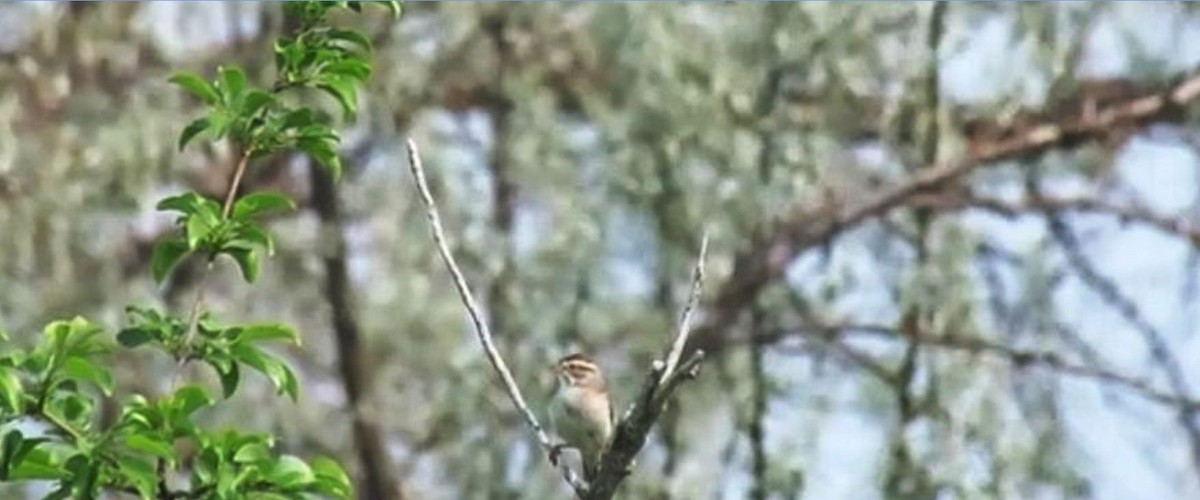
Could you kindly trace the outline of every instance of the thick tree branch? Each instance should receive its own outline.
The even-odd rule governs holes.
[[[753,242],[735,257],[731,276],[716,292],[706,308],[706,321],[696,328],[694,347],[711,351],[720,347],[723,335],[763,288],[780,276],[788,264],[805,251],[825,244],[841,233],[907,204],[911,199],[969,174],[984,166],[1006,160],[1027,159],[1055,149],[1106,137],[1119,128],[1140,127],[1157,121],[1173,119],[1183,107],[1195,102],[1200,95],[1200,72],[1193,72],[1164,91],[1141,95],[1109,105],[1089,115],[1036,124],[999,139],[976,142],[967,154],[959,158],[938,163],[923,169],[906,182],[884,190],[881,194],[862,202],[850,203],[845,201],[854,199],[854,193],[840,193],[821,203],[799,208],[766,237]]]

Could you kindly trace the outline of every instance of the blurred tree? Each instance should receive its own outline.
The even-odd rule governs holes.
[[[490,375],[434,251],[403,165],[403,137],[418,139],[461,264],[482,293],[502,351],[537,408],[549,398],[548,366],[567,350],[586,349],[604,365],[622,408],[672,330],[702,226],[713,231],[710,278],[693,345],[713,353],[708,369],[672,408],[622,491],[625,498],[866,498],[1195,497],[1200,491],[1192,335],[1197,325],[1197,152],[1194,127],[1199,19],[1191,5],[1078,3],[1029,4],[793,3],[707,3],[412,3],[402,21],[346,19],[371,33],[380,66],[361,95],[359,124],[346,133],[346,182],[337,188],[347,290],[356,291],[361,394],[347,395],[324,283],[320,203],[304,159],[278,158],[247,183],[286,191],[312,210],[274,220],[279,257],[260,279],[259,292],[224,285],[237,276],[217,273],[211,293],[214,309],[231,320],[268,315],[301,326],[308,349],[292,353],[311,392],[297,404],[268,402],[220,418],[282,433],[285,448],[337,452],[353,467],[365,446],[351,431],[352,410],[379,424],[378,445],[411,498],[545,498],[568,495]],[[141,274],[151,241],[171,223],[151,212],[152,199],[181,186],[219,193],[233,153],[217,148],[172,156],[179,118],[192,105],[162,83],[170,66],[204,69],[227,59],[273,75],[266,45],[283,27],[274,3],[131,4],[4,4],[0,15],[0,326],[18,333],[70,312],[117,324],[122,303],[177,297],[194,285],[183,272],[160,290]],[[128,359],[116,371],[153,392],[167,367],[148,359]]]

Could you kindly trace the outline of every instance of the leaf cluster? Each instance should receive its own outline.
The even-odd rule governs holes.
[[[188,320],[151,307],[127,307],[127,324],[114,335],[82,318],[48,324],[35,346],[27,349],[12,348],[7,336],[0,330],[0,482],[43,481],[53,485],[47,499],[98,498],[105,493],[124,493],[146,499],[281,499],[353,496],[350,480],[340,465],[329,458],[304,459],[274,451],[274,436],[232,429],[212,430],[199,423],[205,411],[234,396],[247,369],[263,375],[280,395],[297,401],[300,391],[298,377],[285,361],[263,348],[265,343],[281,341],[299,345],[299,334],[287,325],[269,322],[238,325],[222,325],[201,309],[199,298]],[[361,12],[364,2],[287,2],[285,9],[300,27],[275,43],[277,78],[271,86],[255,86],[240,67],[223,66],[211,80],[186,72],[175,73],[169,80],[205,104],[204,114],[184,127],[177,142],[181,150],[198,137],[229,141],[241,156],[237,177],[257,157],[289,149],[301,150],[337,176],[341,168],[337,153],[340,139],[327,114],[310,107],[288,103],[284,95],[288,90],[310,88],[330,95],[348,120],[357,112],[357,87],[371,75],[370,40],[359,32],[330,26],[325,19],[335,8]],[[259,221],[265,215],[296,209],[295,201],[280,193],[258,192],[238,198],[236,176],[223,204],[190,191],[160,200],[156,209],[175,213],[178,232],[157,242],[149,263],[154,281],[162,282],[178,264],[193,253],[206,257],[210,266],[221,255],[231,258],[247,282],[255,282],[263,255],[273,255],[275,241]],[[200,385],[174,385],[164,397],[118,393],[108,358],[117,349],[152,349],[170,357],[179,366],[196,361],[214,369],[220,382],[221,400]],[[103,420],[96,407],[107,398],[118,402],[119,416]],[[367,2],[383,4],[398,16],[399,2]]]
[[[306,462],[298,457],[273,453],[273,437],[234,430],[210,431],[196,424],[197,414],[217,403],[202,386],[184,385],[168,396],[152,401],[138,393],[123,399],[119,418],[106,428],[98,424],[95,410],[99,398],[113,396],[114,377],[104,360],[115,348],[102,328],[82,318],[48,324],[38,345],[28,350],[12,350],[0,355],[0,481],[48,480],[55,485],[47,498],[97,498],[101,491],[120,491],[146,498],[305,498],[322,495],[346,499],[352,492],[348,477],[337,463],[325,457]],[[206,319],[195,346],[181,346],[183,321],[150,309],[130,308],[130,324],[115,336],[123,347],[153,345],[207,362],[220,373],[225,398],[233,396],[240,378],[240,365],[263,373],[282,392],[296,399],[299,386],[290,367],[258,346],[260,342],[297,339],[293,329],[280,324],[260,324],[223,328]],[[190,476],[185,489],[173,489],[168,483],[165,473],[179,471],[187,460]]]

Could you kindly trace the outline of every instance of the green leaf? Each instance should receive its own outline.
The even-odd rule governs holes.
[[[370,64],[358,58],[353,58],[335,62],[326,66],[322,72],[331,75],[337,75],[347,79],[361,81],[366,80],[369,76],[372,70]]]
[[[235,116],[225,109],[221,108],[210,110],[209,116],[210,124],[209,128],[210,134],[214,140],[218,140],[224,137],[232,125],[237,121]]]
[[[219,99],[219,95],[211,84],[194,74],[186,72],[178,72],[169,77],[168,81],[179,86],[201,100],[210,105],[216,103]]]
[[[309,462],[316,478],[316,486],[321,493],[340,498],[350,498],[353,492],[350,480],[346,472],[337,462],[325,457],[317,457]]]
[[[330,140],[306,139],[302,139],[298,141],[297,146],[308,154],[315,160],[330,170],[331,174],[336,181],[340,177],[341,171],[341,166],[339,158],[334,150],[334,144],[330,144]]]
[[[6,367],[0,366],[0,400],[4,405],[4,411],[0,412],[0,416],[15,415],[21,414],[24,410],[24,392],[20,379],[14,371]]]
[[[333,28],[328,31],[328,36],[332,39],[345,42],[351,45],[356,46],[364,50],[369,51],[373,48],[370,39],[362,33],[356,30],[349,30]]]
[[[129,480],[142,498],[152,499],[156,497],[158,479],[156,471],[152,462],[137,457],[127,456],[118,457],[118,469],[121,475]]]
[[[274,95],[261,89],[253,89],[247,93],[242,104],[241,113],[243,117],[251,117],[270,104],[274,103],[276,99]]]
[[[77,422],[90,418],[94,405],[92,399],[77,392],[67,392],[60,395],[54,400],[54,404],[48,404],[43,412],[60,414],[67,422]],[[72,383],[68,380],[59,385],[60,388],[67,388]],[[73,391],[76,389],[69,389]]]
[[[227,399],[235,393],[240,380],[240,372],[238,364],[227,359],[209,358],[208,361],[217,373],[222,387],[223,397]]]
[[[315,123],[300,128],[297,132],[297,138],[299,139],[325,143],[331,150],[335,150],[339,142],[339,135],[329,126],[322,123]]]
[[[282,117],[281,129],[290,129],[301,128],[310,125],[319,123],[318,118],[311,108],[302,108],[288,112]]]
[[[254,250],[239,248],[226,249],[225,253],[235,260],[240,269],[245,280],[249,283],[253,283],[257,278],[259,272],[260,260],[258,252]]]
[[[175,211],[187,214],[195,213],[200,205],[202,197],[193,191],[188,191],[177,195],[165,198],[159,201],[155,208],[160,211]]]
[[[40,444],[52,441],[45,437],[37,437],[35,438],[24,438],[15,449],[9,457],[8,471],[10,474],[14,467],[24,462],[26,458],[34,454]]]
[[[342,108],[345,119],[349,120],[353,119],[356,114],[357,108],[357,90],[354,80],[348,78],[330,75],[326,75],[322,81],[317,83],[316,87],[324,91],[333,97],[338,101]]]
[[[9,481],[32,480],[61,480],[70,476],[53,457],[48,451],[38,448],[34,448],[27,453],[23,460],[15,464],[15,468],[11,469],[8,477]]]
[[[315,476],[309,466],[301,459],[292,455],[282,455],[275,463],[268,473],[268,480],[284,488],[293,488],[303,486],[311,483],[315,480]]]
[[[165,440],[147,433],[135,433],[126,437],[125,442],[126,446],[136,451],[147,453],[164,460],[173,465],[176,459],[175,451],[172,445]]]
[[[178,150],[182,151],[189,142],[197,135],[203,132],[209,128],[211,123],[208,117],[202,117],[193,121],[186,126],[181,133],[178,142]]]
[[[251,443],[240,448],[234,456],[233,461],[240,463],[253,463],[271,459],[270,450],[262,443]]]
[[[209,338],[214,338],[222,332],[225,329],[213,319],[211,312],[205,310],[196,321],[197,331],[203,336]]]
[[[394,18],[398,18],[402,12],[402,6],[400,1],[396,0],[377,0],[375,3],[381,4],[387,8],[393,16]]]
[[[287,325],[279,323],[265,323],[246,326],[241,328],[238,340],[244,342],[257,342],[275,340],[289,340],[296,344],[300,344],[300,340],[297,333],[294,329]]]
[[[231,354],[239,361],[249,366],[263,374],[271,381],[277,392],[286,394],[295,402],[298,398],[298,381],[291,369],[278,359],[247,343],[237,343],[231,349]]]
[[[215,218],[219,218],[221,207],[216,201],[206,198],[193,191],[188,191],[181,194],[163,199],[156,205],[156,209],[160,211],[174,211],[189,215],[204,213]]]
[[[9,469],[11,468],[10,464],[13,463],[13,457],[23,441],[23,434],[17,429],[11,429],[0,441],[0,482],[7,479]]]
[[[213,404],[213,400],[203,388],[193,385],[189,385],[183,387],[176,391],[172,399],[175,408],[185,416],[189,416],[197,410]]]
[[[275,60],[277,69],[281,76],[281,81],[285,83],[293,83],[298,77],[297,73],[301,62],[306,54],[305,48],[299,43],[293,39],[287,38],[281,38],[275,45]]]
[[[221,466],[222,458],[217,451],[205,444],[203,448],[196,458],[193,470],[193,475],[194,481],[201,484],[210,485],[214,482],[217,469]]]
[[[130,348],[134,348],[159,339],[154,331],[144,328],[136,327],[132,327],[121,330],[117,335],[117,342],[124,347]]]
[[[91,360],[80,357],[70,357],[63,364],[61,370],[68,377],[74,379],[88,382],[96,386],[106,396],[111,396],[113,387],[113,378],[111,372],[107,369],[99,366]]]
[[[306,498],[306,496],[298,495],[294,493],[290,494],[283,494],[281,493],[257,491],[258,492],[251,492],[246,496],[247,500],[294,500]]]
[[[156,283],[162,283],[165,278],[176,265],[185,257],[190,253],[188,242],[178,237],[172,237],[163,239],[156,243],[153,249],[150,265],[152,276]],[[133,347],[131,344],[126,347]]]
[[[232,211],[233,219],[245,219],[258,215],[267,213],[294,210],[296,206],[294,201],[285,194],[274,192],[255,192],[243,197],[236,202]]]
[[[218,212],[207,206],[203,206],[198,212],[188,217],[185,226],[188,247],[193,250],[197,249],[216,229],[222,225],[222,220]]]
[[[225,93],[225,101],[233,110],[238,108],[237,104],[241,102],[246,86],[247,81],[245,73],[238,67],[233,66],[220,68],[219,73],[218,87]]]
[[[162,421],[161,414],[157,407],[152,407],[143,395],[135,394],[125,403],[122,413],[120,422],[122,427],[127,427],[135,429],[155,429],[159,427]]]
[[[266,250],[268,256],[274,256],[274,251],[273,238],[267,233],[256,225],[247,224],[239,228],[237,232],[237,237],[253,246],[257,246]]]

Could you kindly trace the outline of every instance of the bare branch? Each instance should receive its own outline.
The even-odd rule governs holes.
[[[704,269],[707,253],[709,234],[705,231],[702,238],[700,251],[693,272],[690,296],[682,312],[677,333],[664,360],[655,361],[637,397],[632,403],[615,429],[612,440],[602,456],[596,477],[589,485],[584,500],[607,500],[612,498],[620,484],[629,473],[634,459],[644,445],[648,435],[665,408],[667,402],[682,382],[695,376],[705,353],[700,350],[693,351],[684,362],[679,362],[690,335],[691,316],[698,304],[705,276]]]
[[[1161,389],[1148,380],[1120,373],[1107,367],[1070,361],[1054,351],[1021,349],[981,338],[962,335],[921,336],[918,340],[923,345],[975,355],[986,355],[1003,360],[1018,368],[1037,367],[1072,377],[1110,384],[1133,392],[1149,400],[1185,411],[1200,409],[1200,400]],[[851,335],[893,339],[908,342],[895,327],[881,324],[842,323],[814,325],[776,331],[771,335],[750,339],[756,342],[773,343],[795,334],[817,335],[823,343]]]
[[[700,251],[694,268],[689,298],[682,312],[678,329],[666,358],[666,363],[658,383],[661,385],[665,383],[667,378],[674,372],[690,334],[691,318],[698,304],[705,276],[705,264],[708,250],[709,234],[705,231],[702,237]]]
[[[1180,399],[1190,399],[1191,392],[1185,373],[1178,359],[1172,352],[1165,337],[1142,313],[1134,301],[1124,294],[1117,284],[1099,271],[1084,253],[1076,235],[1057,213],[1047,210],[1043,210],[1052,237],[1058,242],[1066,257],[1069,266],[1074,269],[1082,281],[1112,307],[1140,333],[1149,348],[1151,356],[1163,371],[1173,390]],[[1180,408],[1179,422],[1188,437],[1193,468],[1200,471],[1200,427],[1194,419],[1196,407]],[[1041,196],[1035,173],[1031,172],[1026,182],[1029,195],[1036,200]]]
[[[1149,208],[1136,203],[1118,203],[1090,195],[1058,197],[1043,194],[1019,200],[1012,200],[980,195],[967,190],[955,192],[935,193],[914,198],[909,203],[944,211],[951,211],[971,208],[981,210],[1010,220],[1023,216],[1035,216],[1042,217],[1048,212],[1055,214],[1069,212],[1110,216],[1121,222],[1142,224],[1168,235],[1185,239],[1194,247],[1200,247],[1200,227],[1185,217],[1172,216],[1155,212]]]
[[[429,189],[417,146],[412,139],[408,139],[407,144],[410,166],[431,227],[432,238],[444,263],[451,274],[454,284],[469,315],[478,339],[482,346],[489,361],[499,376],[508,395],[523,417],[549,459],[554,446],[541,424],[526,402],[513,376],[495,346],[490,329],[481,312],[477,302],[469,288],[464,277],[447,245],[437,206]],[[581,478],[564,465],[559,468],[564,478],[572,487],[578,495],[583,496],[587,489]]]

